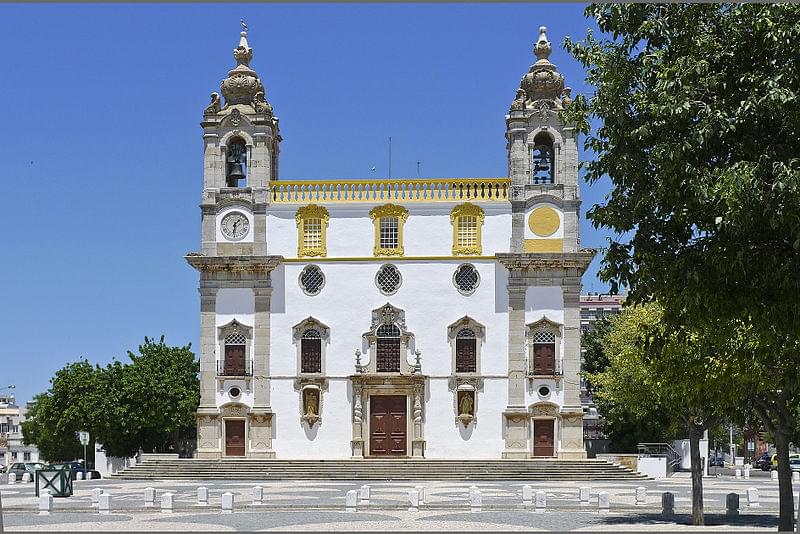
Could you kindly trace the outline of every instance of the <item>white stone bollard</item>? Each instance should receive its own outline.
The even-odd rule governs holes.
[[[470,492],[470,512],[480,512],[482,508],[482,495],[480,491],[476,488],[475,490]],[[472,490],[472,486],[470,489]]]
[[[424,486],[420,485],[416,485],[414,489],[418,492],[420,505],[425,503],[425,490]]]
[[[170,514],[173,512],[173,497],[174,497],[173,493],[166,492],[161,495],[161,513]]]
[[[252,488],[252,506],[259,506],[263,505],[263,487],[257,485]]]
[[[103,493],[103,489],[99,488],[94,488],[91,493],[91,500],[92,506],[98,506],[99,504],[100,497]]]
[[[610,496],[608,492],[602,491],[598,495],[598,512],[602,514],[608,513],[610,508]]]
[[[667,517],[672,517],[674,514],[674,508],[675,498],[673,493],[669,492],[664,492],[661,499],[662,507],[662,516]]]
[[[742,478],[742,471],[741,469],[737,469],[735,474],[737,479]]]
[[[796,483],[800,482],[800,472],[796,471],[795,470],[792,474],[792,482]]]
[[[232,514],[234,509],[234,494],[230,492],[226,492],[222,494],[222,501],[221,505],[223,514]]]
[[[533,496],[534,494],[532,486],[528,485],[524,485],[522,489],[523,504],[528,506],[533,504]]]
[[[419,504],[420,502],[419,497],[419,493],[416,489],[414,490],[409,490],[408,493],[409,505],[408,512],[417,512],[419,509]]]
[[[24,483],[28,483],[31,482],[31,474],[27,472],[24,472],[22,476],[22,480],[20,480]]]
[[[99,499],[98,503],[99,513],[103,515],[109,515],[111,510],[111,495],[106,493],[99,494]]]
[[[739,497],[738,493],[730,493],[726,495],[726,516],[732,517],[739,515]]]
[[[535,494],[535,512],[542,513],[546,511],[546,493],[543,491],[537,491]]]
[[[144,488],[144,507],[153,507],[155,500],[155,489],[151,487]]]
[[[581,506],[588,506],[590,498],[590,487],[579,487],[579,498]]]
[[[80,481],[84,480],[84,472],[80,471],[76,473],[76,480]]]
[[[757,488],[751,487],[746,490],[746,494],[748,502],[748,507],[753,508],[760,507],[759,496],[759,492]]]
[[[371,493],[371,489],[369,485],[362,485],[359,490],[359,504],[368,505],[370,502]]]
[[[197,488],[197,506],[208,506],[208,488],[202,486]]]
[[[778,473],[776,470],[772,470],[770,474],[771,476],[771,480],[776,481],[778,480]]]
[[[346,494],[346,512],[357,512],[357,506],[358,492],[355,490],[349,490]]]
[[[48,490],[44,490],[41,494],[39,500],[39,515],[50,515],[53,509],[53,497]]]
[[[744,478],[745,480],[749,480],[750,478],[750,471],[749,467],[746,466],[744,470]]]
[[[646,488],[641,486],[636,488],[635,499],[635,505],[646,505]]]
[[[8,475],[8,479],[7,483],[8,485],[12,485],[16,484],[16,482],[17,476],[16,478],[16,473],[11,473]]]

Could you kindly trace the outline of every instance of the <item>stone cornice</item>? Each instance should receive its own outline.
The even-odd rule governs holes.
[[[529,271],[540,271],[572,268],[577,269],[582,273],[587,269],[597,252],[595,249],[581,249],[581,251],[572,253],[568,252],[558,253],[496,253],[496,260],[503,265],[510,271],[520,271],[523,273]]]
[[[184,257],[190,265],[200,272],[224,272],[269,273],[284,261],[282,256],[207,256],[197,253],[189,253]]]

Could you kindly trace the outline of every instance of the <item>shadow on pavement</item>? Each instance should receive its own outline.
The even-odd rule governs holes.
[[[659,514],[651,514],[641,513],[602,517],[601,522],[608,525],[662,524],[692,525],[692,519],[691,514],[676,514],[668,520]],[[736,517],[729,517],[724,514],[710,514],[706,513],[705,518],[705,526],[725,526],[778,527],[778,516],[763,514],[740,515]]]

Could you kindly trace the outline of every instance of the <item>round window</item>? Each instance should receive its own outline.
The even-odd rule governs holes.
[[[402,283],[402,277],[396,266],[391,264],[386,264],[381,266],[376,275],[375,280],[376,285],[383,295],[391,295],[396,293]]]
[[[320,293],[325,284],[325,279],[324,275],[319,267],[315,265],[307,265],[301,272],[299,278],[299,284],[304,293],[311,296],[314,296]]]
[[[462,264],[455,270],[453,277],[453,282],[458,291],[463,294],[466,295],[472,294],[476,289],[481,281],[477,269],[471,264]]]
[[[540,397],[546,397],[550,395],[550,390],[547,386],[543,386],[538,389],[538,393]]]
[[[238,398],[241,394],[241,390],[237,387],[232,387],[229,391],[229,395],[233,398]]]

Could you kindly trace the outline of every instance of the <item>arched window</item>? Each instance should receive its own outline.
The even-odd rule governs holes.
[[[241,138],[237,137],[231,140],[227,145],[226,164],[226,183],[227,187],[240,187],[240,180],[245,180],[247,172],[247,150],[245,142]]]
[[[534,145],[531,154],[531,165],[530,180],[531,184],[550,184],[554,183],[554,148],[552,138],[547,133],[541,132],[534,137]]]
[[[224,376],[246,376],[247,365],[246,348],[246,338],[240,333],[234,333],[227,336],[224,340],[225,355],[224,358]]]
[[[322,337],[318,330],[311,328],[304,332],[301,339],[301,373],[322,373],[321,363]]]
[[[456,336],[456,373],[475,373],[477,370],[476,359],[477,349],[477,337],[474,331],[468,328],[464,328],[459,330]]]
[[[376,336],[376,368],[377,372],[400,372],[400,365],[401,333],[399,328],[392,324],[383,324],[377,329]]]

